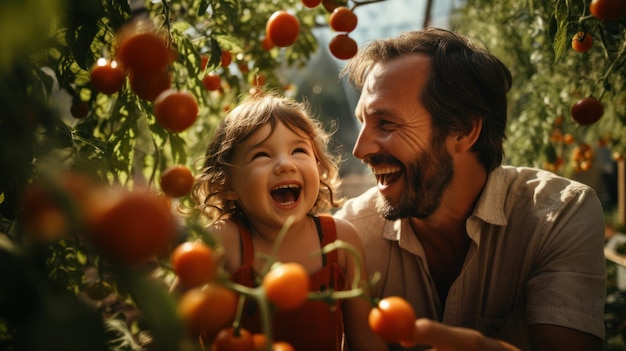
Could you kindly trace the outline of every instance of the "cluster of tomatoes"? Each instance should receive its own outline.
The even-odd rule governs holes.
[[[157,121],[162,127],[172,132],[179,133],[189,128],[197,120],[199,109],[195,98],[190,92],[171,89],[171,75],[169,67],[176,58],[177,53],[168,43],[165,37],[156,31],[150,21],[143,19],[129,21],[118,33],[116,52],[113,58],[101,57],[90,70],[90,81],[93,88],[97,91],[104,94],[113,94],[119,92],[123,88],[127,78],[131,89],[139,98],[154,103],[154,114]],[[75,112],[74,117],[84,117],[88,114]]]

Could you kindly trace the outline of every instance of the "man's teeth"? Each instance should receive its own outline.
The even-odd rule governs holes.
[[[394,173],[398,172],[400,171],[400,167],[394,166],[387,166],[389,167],[373,168],[372,167],[373,174],[379,176]]]

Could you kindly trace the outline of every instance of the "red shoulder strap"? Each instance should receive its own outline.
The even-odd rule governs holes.
[[[331,215],[324,214],[322,215],[318,215],[322,234],[321,246],[323,247],[337,240],[337,236],[336,227],[334,219]],[[328,259],[327,263],[337,263],[337,251],[333,250],[326,255]]]

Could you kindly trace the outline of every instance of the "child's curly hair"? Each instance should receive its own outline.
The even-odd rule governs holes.
[[[307,102],[302,102],[270,92],[252,95],[231,111],[221,122],[218,126],[216,132],[207,149],[202,173],[196,177],[196,182],[192,191],[192,197],[200,210],[204,214],[212,221],[227,217],[243,215],[236,201],[227,199],[222,196],[223,192],[229,189],[229,171],[235,147],[267,123],[271,125],[273,131],[278,122],[282,123],[295,133],[309,137],[312,143],[320,174],[320,191],[316,202],[310,212],[312,214],[323,212],[331,208],[340,206],[344,199],[336,199],[337,188],[340,184],[339,171],[339,157],[328,152],[328,147],[330,136],[322,127],[320,122],[310,117],[310,107]]]

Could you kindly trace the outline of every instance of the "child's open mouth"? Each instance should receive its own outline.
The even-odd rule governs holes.
[[[298,200],[301,190],[301,186],[297,184],[293,183],[291,184],[287,184],[281,185],[271,189],[271,195],[273,199],[278,205],[283,206],[288,206],[294,204]]]

